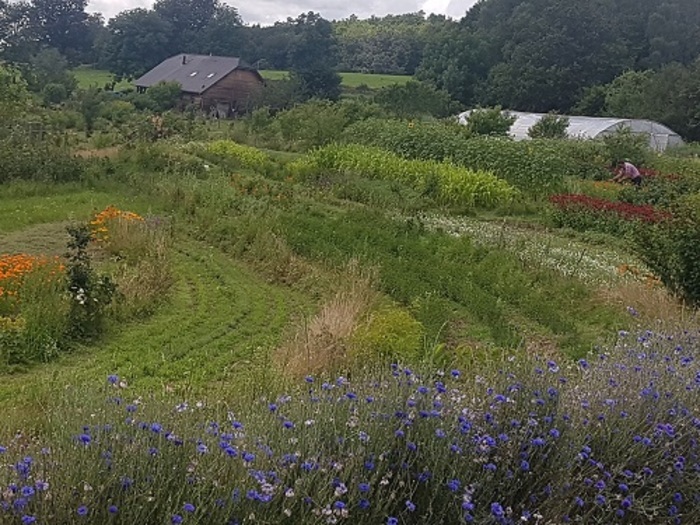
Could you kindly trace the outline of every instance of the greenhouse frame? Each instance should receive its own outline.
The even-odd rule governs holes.
[[[683,141],[679,135],[669,128],[659,123],[650,120],[598,117],[572,116],[562,116],[569,119],[569,125],[567,129],[568,137],[574,139],[592,139],[601,138],[607,135],[613,134],[623,129],[628,129],[634,134],[646,135],[649,139],[649,147],[658,152],[664,151],[668,148],[682,145]],[[503,112],[516,118],[508,133],[516,140],[526,140],[530,138],[528,134],[529,130],[547,114],[512,111],[505,111]],[[474,109],[457,115],[460,124],[466,125],[470,115]]]

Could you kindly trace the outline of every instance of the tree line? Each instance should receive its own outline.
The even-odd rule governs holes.
[[[688,138],[700,141],[700,8],[694,0],[481,0],[458,21],[422,12],[364,19],[354,17],[332,22],[313,12],[266,27],[246,25],[235,8],[216,0],[157,0],[151,8],[126,10],[109,21],[86,13],[87,0],[0,0],[0,59],[30,68],[37,62],[57,63],[59,56],[40,57],[46,49],[54,50],[69,64],[93,63],[121,77],[136,77],[168,57],[181,52],[237,56],[259,68],[298,71],[315,96],[338,96],[337,71],[409,74],[446,92],[465,107],[496,106],[528,111],[570,113],[656,119],[667,124]]]

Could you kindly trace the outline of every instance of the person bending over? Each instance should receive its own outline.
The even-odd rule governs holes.
[[[635,165],[627,161],[619,161],[614,164],[615,171],[615,175],[611,181],[619,183],[630,182],[636,186],[640,186],[642,182],[642,175]]]

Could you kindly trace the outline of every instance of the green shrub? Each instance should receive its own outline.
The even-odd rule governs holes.
[[[315,151],[300,160],[290,163],[287,167],[295,176],[307,179],[317,179],[329,173],[349,174],[374,179],[395,180],[406,184],[425,194],[432,195],[440,202],[451,205],[491,207],[512,201],[518,194],[517,190],[488,172],[467,170],[449,163],[442,163],[431,161],[407,160],[381,149],[356,145],[339,145],[335,144]]]
[[[374,98],[375,102],[389,113],[400,118],[417,118],[423,116],[430,116],[438,118],[444,118],[454,114],[458,111],[457,103],[452,100],[448,92],[425,83],[414,81],[410,81],[404,84],[394,84],[380,89]]]
[[[700,192],[682,199],[673,206],[673,220],[645,228],[640,228],[636,237],[637,251],[642,258],[667,287],[695,305],[700,305]]]
[[[570,118],[554,114],[548,114],[543,117],[528,130],[528,137],[535,139],[567,139],[567,129],[569,125],[569,119]]]
[[[610,166],[619,161],[627,161],[632,163],[637,166],[645,166],[648,162],[650,158],[650,154],[648,136],[644,134],[635,134],[628,128],[623,127],[614,133],[604,136],[602,140],[605,146]]]
[[[206,152],[227,161],[232,162],[242,168],[250,169],[261,172],[266,169],[270,161],[269,156],[256,148],[239,144],[231,141],[224,140],[220,140],[208,144],[204,147]]]
[[[339,140],[343,132],[347,127],[355,122],[381,115],[382,111],[376,105],[367,103],[363,101],[347,100],[332,102],[325,100],[312,100],[280,113],[276,116],[275,123],[282,139],[289,149],[305,151],[313,147],[325,145]]]
[[[371,313],[369,318],[365,324],[359,327],[353,335],[351,343],[354,348],[353,353],[355,358],[367,362],[367,361],[416,363],[420,360],[423,343],[424,330],[420,322],[413,318],[409,311],[397,305],[392,304],[383,306]]]
[[[491,108],[482,108],[474,110],[469,114],[466,126],[469,131],[475,135],[493,136],[506,137],[516,118],[503,111],[501,106]]]

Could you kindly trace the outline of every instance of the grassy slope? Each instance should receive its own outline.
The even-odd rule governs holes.
[[[356,73],[341,73],[344,87],[355,88],[363,84],[371,88],[378,89],[390,85],[398,83],[404,83],[411,79],[411,76],[401,75],[368,74]],[[73,72],[80,86],[84,88],[91,87],[102,87],[106,84],[112,81],[112,75],[108,71],[86,68],[76,68]],[[274,80],[284,78],[289,74],[285,71],[266,70],[261,72],[264,78]],[[132,85],[129,81],[124,80],[117,84],[115,90],[124,89]]]
[[[135,381],[138,387],[150,389],[164,385],[187,386],[199,389],[206,385],[224,381],[235,388],[236,380],[250,378],[249,367],[267,359],[269,349],[274,348],[291,315],[307,310],[308,300],[286,288],[271,286],[240,263],[235,262],[221,252],[182,235],[177,239],[174,257],[174,267],[177,283],[171,299],[156,315],[142,322],[134,322],[111,332],[104,340],[80,349],[51,364],[37,366],[29,373],[4,376],[0,385],[0,406],[13,407],[29,415],[41,410],[59,388],[116,373]],[[47,248],[60,253],[60,242],[46,245],[46,235],[60,231],[65,220],[71,216],[86,218],[96,203],[116,203],[122,207],[144,212],[145,207],[123,195],[86,192],[62,193],[58,188],[57,195],[5,198],[0,193],[0,211],[24,208],[22,202],[31,203],[30,209],[46,211],[29,219],[11,225],[11,218],[3,223],[0,245],[4,246],[11,241],[15,251],[34,252]]]

